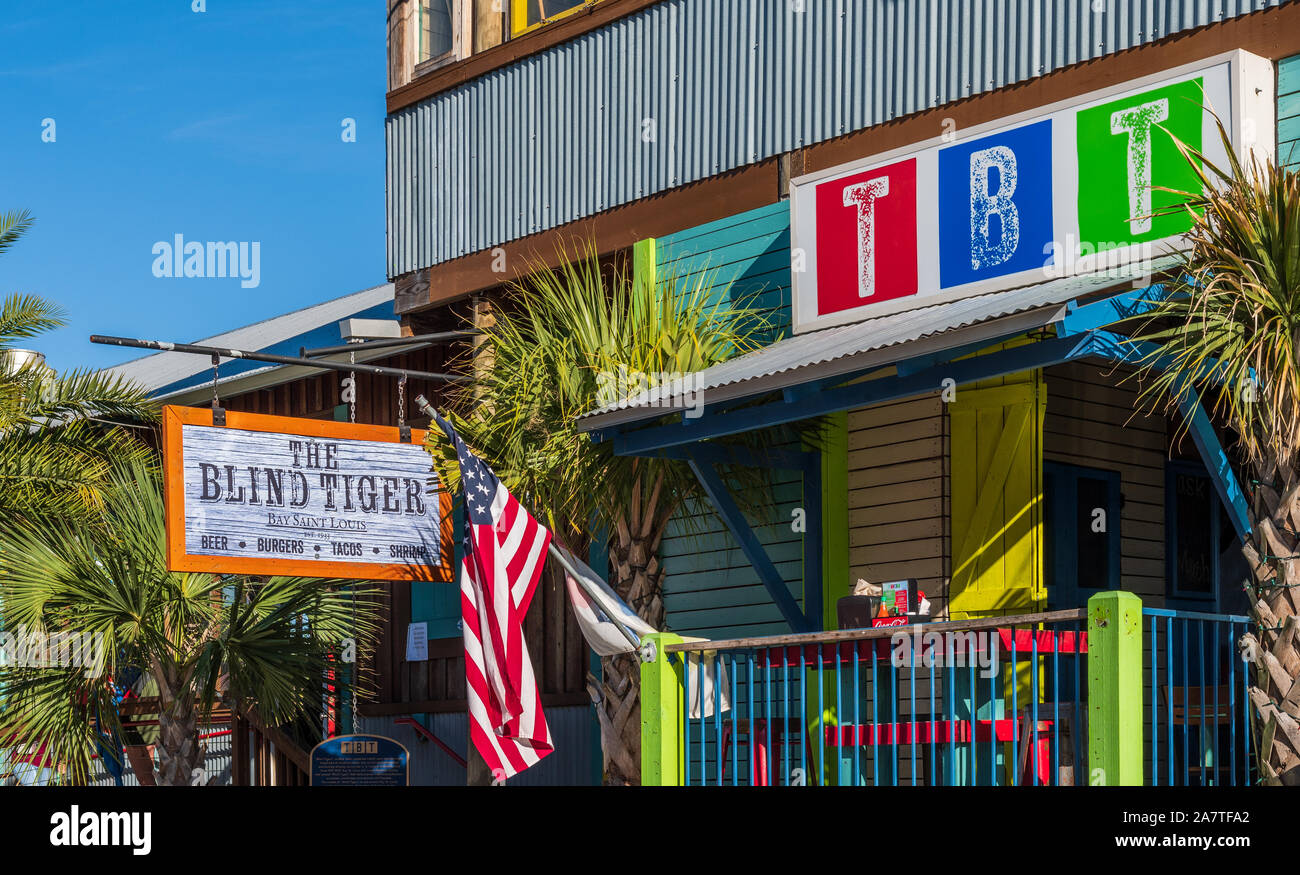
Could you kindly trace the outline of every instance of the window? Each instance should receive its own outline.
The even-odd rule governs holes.
[[[417,64],[451,55],[455,48],[454,31],[455,14],[458,4],[457,0],[420,0],[418,8],[419,12],[419,48],[417,58]]]
[[[1223,598],[1222,589],[1230,597],[1237,594],[1242,576],[1239,543],[1229,517],[1223,509],[1213,481],[1200,463],[1173,461],[1168,464],[1166,476],[1166,516],[1167,540],[1166,561],[1167,595],[1171,600],[1217,604]]]
[[[512,35],[517,35],[570,13],[597,0],[512,0],[511,7],[512,20],[511,25]]]
[[[1121,480],[1119,472],[1050,462],[1044,462],[1044,517],[1045,573],[1050,608],[1055,609],[1082,608],[1089,596],[1103,590],[1120,588],[1121,511],[1122,507]]]

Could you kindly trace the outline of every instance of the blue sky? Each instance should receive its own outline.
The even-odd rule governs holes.
[[[347,0],[206,0],[206,12],[193,12],[191,0],[134,0],[128,3],[69,1],[7,4],[0,29],[0,212],[24,207],[36,214],[36,227],[0,260],[0,296],[19,291],[49,297],[68,310],[69,326],[33,342],[58,369],[115,364],[143,353],[88,344],[92,332],[187,342],[384,282],[384,157],[385,25],[383,4]],[[153,246],[178,234],[188,241],[260,242],[260,285],[244,289],[239,278],[155,278]],[[356,143],[342,141],[346,118],[356,119]],[[53,119],[55,142],[43,142],[47,119]]]

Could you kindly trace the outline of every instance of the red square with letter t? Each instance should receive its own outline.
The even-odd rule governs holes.
[[[917,242],[916,160],[907,160],[822,183],[816,189],[817,281],[818,315],[826,315],[918,293]]]

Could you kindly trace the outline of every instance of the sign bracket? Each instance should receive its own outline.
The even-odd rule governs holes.
[[[97,335],[91,335],[89,339],[91,343],[125,347],[238,359],[284,365],[294,365],[325,370],[354,371],[398,378],[404,377],[428,381],[447,382],[468,382],[473,378],[463,375],[425,372],[391,367],[288,356],[226,348],[220,348],[201,345]]]

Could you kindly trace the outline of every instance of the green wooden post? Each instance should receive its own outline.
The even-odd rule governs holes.
[[[636,281],[645,282],[653,287],[657,282],[657,242],[655,238],[645,238],[635,242],[632,247],[632,256],[633,276]]]
[[[838,628],[837,601],[851,592],[848,525],[847,413],[839,412],[826,417],[821,449],[822,501],[822,579],[823,628],[830,631]],[[813,766],[820,775],[819,781],[809,776],[808,784],[837,785],[840,780],[840,758],[848,748],[824,746],[825,727],[838,725],[840,717],[835,711],[835,675],[832,663],[828,663],[823,677],[821,702],[824,713],[818,713],[818,674],[815,663],[808,670],[806,712],[808,738],[812,740]]]
[[[1143,782],[1142,602],[1135,594],[1121,591],[1108,591],[1092,596],[1088,602],[1088,684],[1089,784],[1104,786],[1140,786]]]
[[[681,643],[684,639],[672,633],[656,633],[643,637],[643,654],[647,642],[654,643],[654,661],[641,663],[641,776],[642,786],[680,786],[683,778],[682,738],[683,694],[683,661],[679,653],[671,663],[665,650],[666,645]]]

